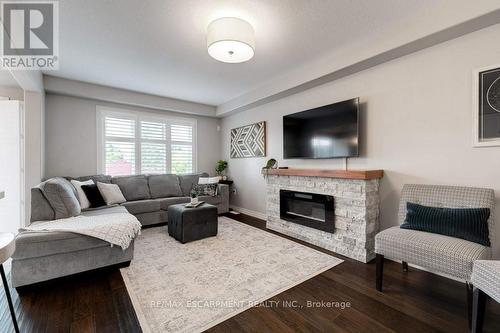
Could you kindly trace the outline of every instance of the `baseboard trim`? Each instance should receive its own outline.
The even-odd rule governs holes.
[[[267,215],[264,213],[259,212],[251,210],[241,207],[231,205],[230,208],[234,210],[244,214],[247,215],[264,220],[267,220]]]

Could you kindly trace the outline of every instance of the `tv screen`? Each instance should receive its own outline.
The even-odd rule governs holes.
[[[288,115],[283,117],[284,147],[284,159],[302,158],[319,159],[358,156],[358,120],[359,98],[348,100]]]

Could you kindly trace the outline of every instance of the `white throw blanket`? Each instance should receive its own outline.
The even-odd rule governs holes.
[[[140,233],[141,225],[135,216],[127,213],[115,213],[95,216],[84,216],[82,215],[70,218],[47,221],[36,222],[27,227],[20,229],[25,231],[40,232],[51,232],[55,231],[62,232],[71,232],[85,235],[97,238],[108,242],[112,245],[118,245],[124,250],[128,248],[132,240]]]

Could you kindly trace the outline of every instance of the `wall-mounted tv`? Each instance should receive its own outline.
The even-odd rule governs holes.
[[[352,99],[304,111],[284,116],[283,122],[284,159],[300,158],[309,159],[320,159],[358,156],[358,138],[359,126],[358,122],[359,110],[359,98]]]

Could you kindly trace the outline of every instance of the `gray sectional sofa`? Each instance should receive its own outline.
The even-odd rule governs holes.
[[[11,273],[12,285],[17,288],[39,282],[111,265],[126,264],[132,260],[134,246],[133,241],[124,252],[119,246],[111,247],[107,242],[91,237],[68,232],[52,232],[48,233],[28,232],[21,232],[16,239],[16,250],[12,257],[12,269]],[[136,216],[143,226],[149,226],[167,223],[167,210],[170,205],[190,202],[189,195],[193,185],[198,183],[199,177],[209,177],[206,173],[186,175],[145,175],[114,177],[103,175],[98,175],[74,178],[81,181],[92,179],[96,182],[113,183],[118,185],[127,201],[120,205],[110,206],[94,209],[83,210],[81,214],[86,216],[108,214],[120,212],[127,212]],[[55,213],[39,186],[31,189],[31,221],[55,220]],[[219,184],[216,196],[201,196],[200,199],[217,207],[219,215],[229,211],[229,189],[227,185]]]

